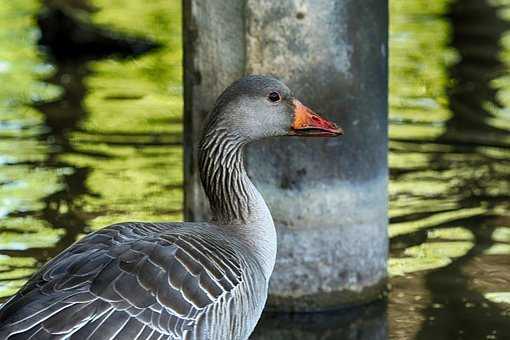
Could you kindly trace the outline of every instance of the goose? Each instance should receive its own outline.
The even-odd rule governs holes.
[[[207,223],[157,223],[135,222],[114,224],[86,236],[45,264],[0,310],[0,339],[15,340],[61,339],[98,340],[126,339],[147,340],[166,339],[205,340],[248,339],[260,317],[266,301],[269,281],[276,259],[276,232],[270,212],[262,197],[248,177],[243,162],[243,151],[248,143],[265,137],[291,135],[316,136],[338,136],[344,132],[333,123],[320,117],[296,99],[288,87],[272,76],[252,75],[237,80],[221,94],[207,120],[199,147],[199,167],[201,180],[210,204],[212,219]]]

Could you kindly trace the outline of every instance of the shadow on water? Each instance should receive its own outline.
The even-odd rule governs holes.
[[[53,146],[58,152],[49,154],[43,165],[47,167],[57,169],[67,169],[63,173],[61,179],[64,190],[51,194],[44,198],[45,208],[41,217],[55,226],[65,226],[66,232],[53,247],[45,250],[45,256],[51,258],[60,252],[76,240],[79,235],[84,233],[87,223],[80,206],[76,204],[76,198],[90,192],[86,186],[86,180],[89,174],[89,169],[76,167],[61,160],[59,156],[64,153],[71,153],[75,152],[69,138],[72,131],[76,130],[81,122],[86,118],[87,113],[82,104],[86,91],[83,81],[89,72],[83,64],[61,60],[55,64],[56,72],[46,82],[62,87],[63,93],[57,100],[39,103],[34,106],[45,116],[44,123],[49,129],[49,134],[43,138],[50,138]],[[102,157],[100,153],[93,156]]]
[[[129,58],[146,53],[159,45],[146,39],[131,37],[102,29],[85,22],[81,22],[62,8],[46,5],[37,16],[37,23],[41,33],[38,43],[48,51],[48,57],[54,60],[55,72],[46,82],[62,88],[62,94],[57,100],[35,103],[34,107],[44,115],[44,123],[50,132],[39,137],[45,139],[49,138],[56,152],[49,154],[47,158],[40,166],[56,169],[66,169],[61,178],[64,189],[44,197],[45,208],[40,216],[54,226],[65,226],[66,232],[52,248],[46,249],[44,257],[51,258],[77,240],[79,236],[88,232],[88,217],[78,198],[87,195],[93,195],[86,183],[91,171],[90,167],[80,167],[62,160],[61,155],[70,154],[93,157],[102,161],[111,157],[106,153],[76,149],[71,140],[73,133],[80,130],[80,124],[87,119],[88,111],[83,104],[88,90],[84,82],[91,73],[87,62],[114,57],[118,59]],[[73,7],[67,7],[67,11],[77,8],[78,1]]]
[[[156,48],[161,48],[160,44],[143,38],[125,35],[98,27],[88,22],[81,20],[75,15],[71,14],[79,8],[89,13],[93,12],[94,8],[87,5],[87,1],[76,1],[66,5],[52,5],[55,1],[46,0],[46,6],[39,13],[37,17],[37,23],[40,29],[41,33],[39,40],[39,44],[47,48],[50,55],[57,60],[63,61],[68,60],[88,60],[110,57],[114,55],[117,57],[132,57],[146,53]]]
[[[438,140],[472,143],[487,141],[488,145],[492,137],[497,142],[498,138],[507,134],[510,126],[508,122],[504,126],[495,123],[498,113],[494,112],[494,108],[503,109],[505,104],[498,95],[498,88],[494,86],[494,82],[509,74],[508,65],[503,61],[504,55],[503,38],[510,28],[510,23],[502,17],[503,6],[491,5],[492,1],[484,0],[452,1],[448,15],[452,28],[452,35],[450,45],[459,53],[459,61],[449,68],[449,75],[452,81],[448,91],[450,106],[453,116],[446,122],[447,130]],[[464,136],[481,138],[473,140],[463,139]]]
[[[391,177],[390,229],[392,252],[390,263],[393,289],[390,295],[390,337],[397,339],[505,339],[510,337],[510,328],[508,290],[510,257],[509,230],[510,119],[506,110],[508,106],[508,46],[506,42],[510,25],[503,12],[507,6],[484,0],[435,1],[435,7],[418,1],[401,5],[394,20],[395,26],[392,75],[396,82],[392,91],[391,164]]]
[[[312,340],[331,340],[335,339],[352,340],[388,340],[388,329],[386,307],[386,302],[380,300],[380,302],[362,307],[333,312],[315,313],[299,313],[295,314],[273,313],[265,313],[260,321],[258,326],[250,339],[255,340],[297,340],[301,339]]]
[[[150,127],[144,131],[118,128],[105,131],[100,124],[112,123],[116,116],[96,117],[102,113],[100,104],[110,105],[113,114],[126,104],[143,100],[143,105],[157,109],[166,104],[153,95],[153,100],[147,100],[147,93],[141,91],[134,96],[118,91],[108,95],[88,83],[101,73],[94,70],[103,60],[114,67],[123,62],[136,71],[142,68],[148,75],[153,70],[145,64],[133,64],[134,57],[143,58],[143,53],[157,51],[150,60],[153,64],[169,54],[159,44],[147,39],[138,38],[139,34],[118,34],[72,16],[73,6],[86,3],[79,0],[70,2],[46,1],[47,5],[56,3],[56,7],[51,6],[43,7],[35,0],[23,0],[18,2],[0,5],[1,32],[7,50],[0,54],[0,76],[7,88],[0,96],[0,208],[1,226],[0,285],[2,297],[11,294],[29,277],[36,266],[64,249],[90,230],[108,224],[100,220],[94,223],[94,218],[111,215],[128,215],[131,209],[112,204],[117,193],[123,189],[135,205],[146,198],[129,194],[129,179],[117,175],[125,170],[126,156],[134,156],[133,163],[149,168],[171,152],[160,149],[181,148],[179,130],[160,129],[162,133],[154,133]],[[160,192],[179,193],[181,188],[175,183],[181,177],[173,174],[170,180],[162,180]],[[156,124],[180,125],[180,119],[144,116],[140,120]],[[153,199],[168,205],[159,215],[178,215],[180,211],[170,199],[162,200],[157,195]],[[130,89],[144,78],[127,72],[119,75]],[[107,67],[98,83],[113,81]],[[38,52],[35,45],[36,39],[41,43],[48,54]],[[107,177],[122,177],[117,183],[104,183]],[[36,35],[35,19],[37,13],[40,34]],[[135,167],[133,176],[145,177]],[[140,181],[144,189],[154,184]],[[140,112],[127,111],[133,119]],[[173,166],[180,170],[180,161]],[[58,45],[52,38],[60,38]],[[132,11],[132,15],[145,14]],[[144,6],[155,12],[152,6]]]
[[[491,5],[487,0],[452,1],[448,17],[452,26],[451,46],[459,53],[459,60],[448,69],[453,84],[448,90],[450,109],[453,115],[446,123],[446,130],[436,141],[452,145],[451,153],[466,154],[461,167],[443,154],[439,153],[434,157],[433,164],[442,164],[461,172],[453,189],[455,195],[459,197],[459,206],[466,207],[483,206],[487,213],[481,216],[458,219],[448,224],[450,228],[455,227],[470,231],[471,236],[469,240],[473,245],[464,255],[455,259],[449,265],[431,272],[426,277],[426,286],[432,295],[429,305],[423,312],[426,318],[415,339],[510,339],[510,322],[508,308],[489,300],[484,293],[497,289],[508,289],[510,280],[510,258],[492,250],[497,243],[493,236],[498,227],[509,224],[510,218],[500,216],[494,213],[498,206],[510,200],[510,194],[507,190],[508,173],[497,169],[499,164],[508,166],[508,160],[495,158],[483,151],[484,148],[493,148],[503,154],[510,155],[510,144],[503,138],[509,134],[508,126],[493,124],[499,115],[490,108],[504,109],[494,82],[508,75],[508,67],[502,59],[503,52],[502,39],[510,28],[510,23],[501,18],[502,7]],[[494,282],[507,282],[506,288],[499,286]]]

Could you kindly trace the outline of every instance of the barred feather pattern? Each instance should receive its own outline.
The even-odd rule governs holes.
[[[66,250],[47,264],[12,298],[0,309],[0,339],[15,340],[69,339],[110,340],[116,339],[157,340],[197,340],[248,339],[261,313],[267,296],[267,280],[258,262],[250,255],[250,250],[215,225],[204,223],[141,223],[137,222],[113,225],[89,235]]]
[[[238,221],[242,223],[246,222],[251,213],[250,208],[249,201],[253,198],[252,185],[248,178],[244,167],[243,154],[245,142],[242,138],[226,128],[217,127],[213,126],[216,122],[213,120],[202,140],[200,147],[199,164],[201,171],[201,180],[209,200],[213,215],[219,222],[232,221]]]

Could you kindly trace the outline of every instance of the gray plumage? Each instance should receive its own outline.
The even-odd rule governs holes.
[[[271,215],[264,201],[245,173],[243,161],[244,145],[255,139],[288,134],[294,118],[294,102],[289,89],[275,78],[260,76],[248,76],[231,85],[220,97],[206,124],[199,154],[201,177],[214,216],[211,223],[149,223],[137,222],[116,224],[86,236],[43,266],[16,295],[6,302],[0,311],[0,339],[15,340],[70,339],[111,340],[115,339],[160,340],[201,340],[248,339],[262,312],[267,297],[268,281],[274,266],[276,255],[276,235]],[[278,102],[268,101],[267,93],[276,92],[282,97]]]
[[[2,310],[1,339],[227,339],[244,339],[254,326],[254,321],[247,319],[249,312],[260,313],[265,302],[258,297],[266,295],[266,286],[257,284],[266,280],[262,268],[253,258],[239,255],[247,251],[242,244],[211,225],[206,224],[124,223],[111,226],[92,234],[62,253],[42,268],[18,294]]]

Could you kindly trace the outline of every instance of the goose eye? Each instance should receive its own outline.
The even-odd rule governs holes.
[[[270,92],[268,96],[268,100],[272,102],[277,102],[281,100],[280,94],[277,92]]]

